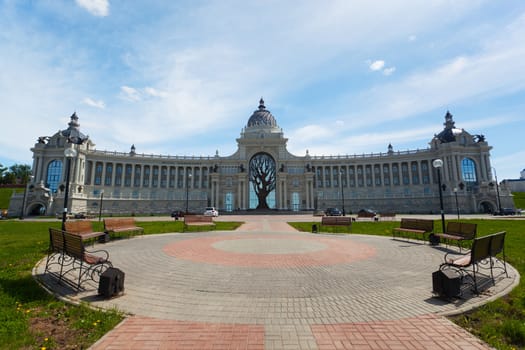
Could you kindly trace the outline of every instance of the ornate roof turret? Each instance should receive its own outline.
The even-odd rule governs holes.
[[[81,133],[79,129],[80,125],[78,122],[78,117],[75,112],[71,115],[70,120],[68,124],[68,129],[61,131],[60,134],[68,139],[68,142],[76,144],[81,144],[88,139],[88,136],[87,136],[82,133]]]
[[[263,98],[260,98],[258,110],[254,111],[248,121],[247,126],[248,128],[253,127],[266,127],[277,128],[278,126],[276,121],[274,117],[271,112],[266,109]]]
[[[456,129],[455,127],[455,123],[453,120],[453,116],[448,110],[445,116],[445,122],[443,125],[445,126],[444,130],[435,136],[441,143],[455,142],[456,140],[456,135],[457,135],[463,131],[460,129]]]

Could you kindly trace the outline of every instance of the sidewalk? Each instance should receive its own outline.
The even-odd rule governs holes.
[[[92,346],[91,350],[130,349],[490,349],[487,345],[446,319],[444,315],[464,312],[508,293],[520,280],[514,268],[509,269],[509,279],[499,276],[496,285],[487,289],[479,296],[470,295],[450,303],[432,297],[432,274],[442,261],[443,251],[423,244],[367,235],[330,235],[298,233],[285,222],[304,220],[299,216],[262,216],[235,218],[246,222],[238,231],[152,235],[111,242],[103,247],[109,251],[113,265],[126,272],[125,295],[109,300],[97,297],[95,284],[77,296],[43,276],[43,266],[38,266],[35,273],[46,286],[72,302],[86,301],[97,307],[110,308],[115,307],[130,314],[122,323]]]

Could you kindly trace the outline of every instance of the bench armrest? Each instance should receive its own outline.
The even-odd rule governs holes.
[[[87,251],[89,250],[85,250],[85,253],[93,255],[96,255],[101,257],[105,260],[108,261],[109,259],[109,252],[105,250],[93,250]]]

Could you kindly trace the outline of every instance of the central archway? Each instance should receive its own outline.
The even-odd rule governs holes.
[[[249,165],[250,195],[249,206],[250,204],[250,209],[274,209],[275,207],[276,170],[276,164],[274,159],[268,153],[258,153],[251,158]]]

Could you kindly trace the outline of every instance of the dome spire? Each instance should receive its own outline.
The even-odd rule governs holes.
[[[267,107],[265,107],[263,98],[261,97],[260,101],[259,102],[259,110],[263,110]]]
[[[61,131],[61,135],[67,138],[67,142],[75,144],[81,144],[87,140],[88,136],[80,132],[80,125],[78,121],[78,117],[76,111],[71,115],[69,124],[67,129]]]
[[[447,129],[452,129],[455,127],[455,123],[453,119],[453,115],[451,114],[449,110],[447,110],[447,112],[445,116],[445,123],[443,124],[446,128]]]

